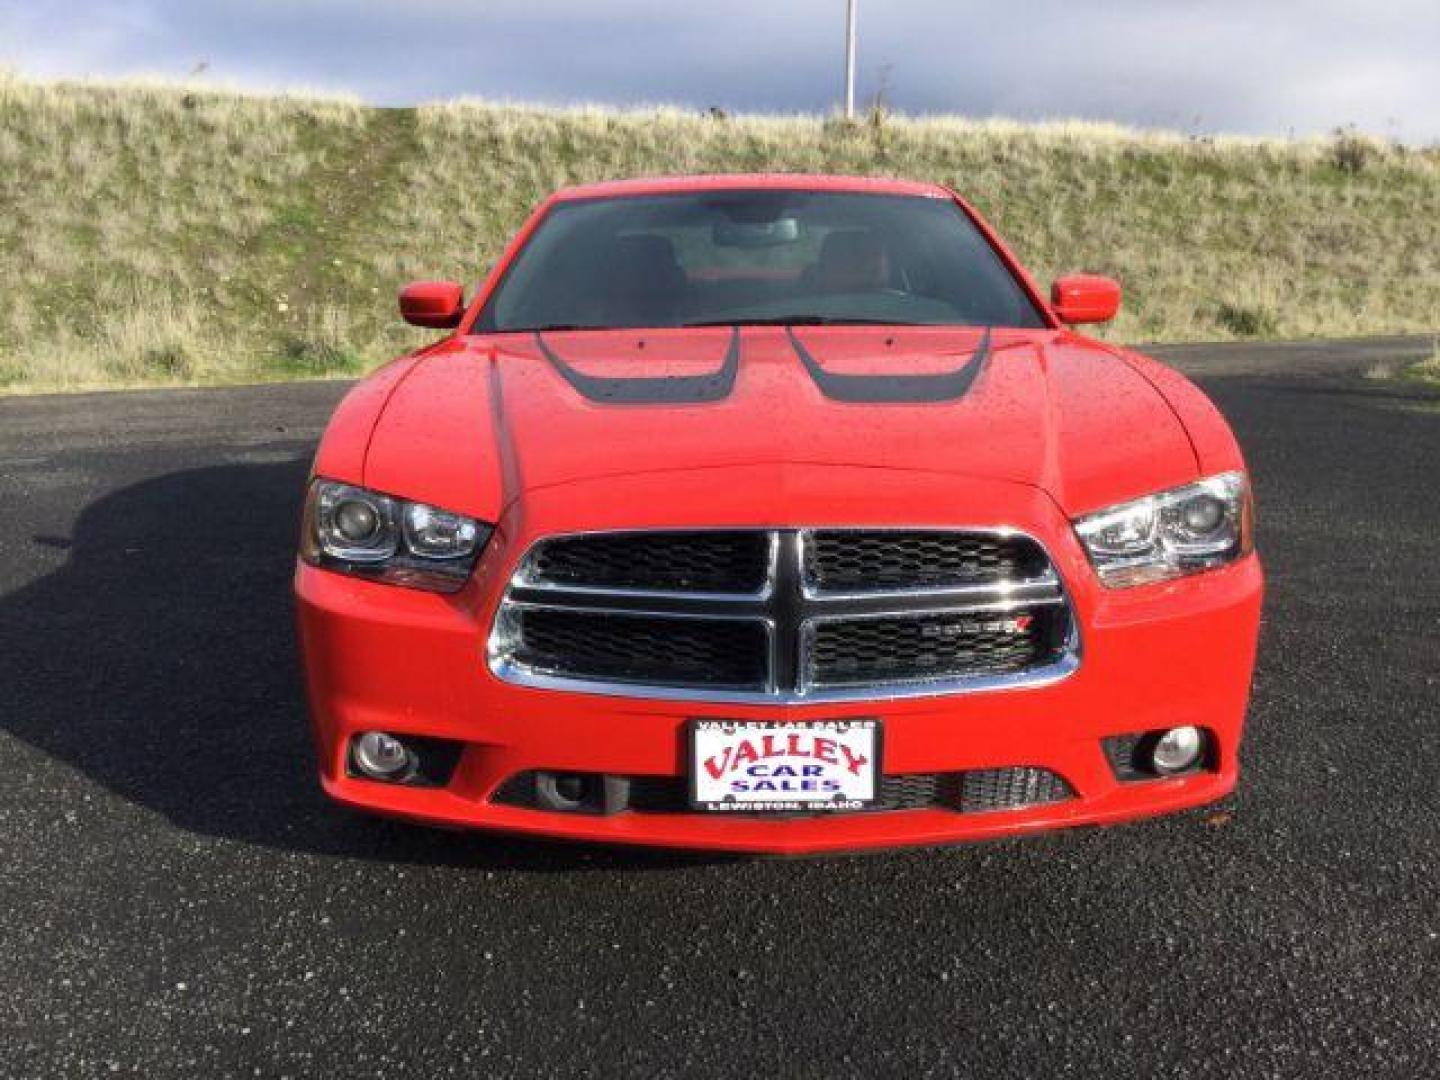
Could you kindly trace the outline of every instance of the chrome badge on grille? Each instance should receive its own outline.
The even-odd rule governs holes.
[[[920,636],[927,638],[950,639],[989,634],[1006,634],[1019,635],[1027,633],[1034,623],[1034,616],[1026,614],[1012,617],[986,620],[963,620],[931,623],[920,627]]]

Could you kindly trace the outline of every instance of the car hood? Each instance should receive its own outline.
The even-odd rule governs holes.
[[[1182,423],[1153,383],[1116,350],[1063,331],[986,331],[948,328],[749,327],[457,338],[430,351],[395,383],[369,441],[363,476],[369,485],[493,520],[527,491],[605,477],[763,465],[837,466],[943,474],[1039,487],[1071,515],[1195,478],[1197,457]]]

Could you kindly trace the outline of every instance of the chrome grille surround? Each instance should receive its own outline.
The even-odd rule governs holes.
[[[829,527],[739,530],[734,528],[632,530],[559,534],[537,540],[521,559],[497,611],[487,647],[489,670],[502,681],[527,687],[649,699],[778,704],[884,700],[1048,685],[1070,676],[1080,665],[1081,644],[1078,621],[1047,551],[1034,537],[1007,527]],[[524,656],[523,613],[536,610],[650,620],[736,621],[763,629],[766,643],[764,678],[746,686],[667,682],[637,674],[596,676],[544,658]],[[1046,655],[1018,670],[992,670],[968,674],[870,679],[862,683],[829,680],[811,663],[816,627],[872,620],[1008,618],[1024,614],[1044,618],[1054,642]],[[547,543],[572,544],[587,537],[660,536],[672,543],[677,536],[743,532],[765,534],[767,562],[759,589],[723,593],[688,589],[597,586],[547,580],[538,572]],[[892,584],[870,589],[826,590],[808,571],[807,546],[859,534],[869,538],[890,532],[912,536],[920,532],[942,538],[1017,541],[1034,546],[1041,570],[1020,580],[1006,577],[906,588]]]

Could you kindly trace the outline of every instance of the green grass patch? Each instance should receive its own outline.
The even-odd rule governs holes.
[[[359,374],[368,367],[368,359],[364,354],[352,347],[332,342],[293,338],[285,341],[278,364],[278,373],[294,375],[298,377],[322,377]]]
[[[1411,378],[1420,380],[1431,384],[1440,385],[1440,339],[1436,340],[1429,356],[1417,362],[1406,370],[1406,375]]]
[[[712,116],[676,110],[546,110],[465,102],[376,110],[348,101],[224,93],[203,87],[132,84],[40,84],[0,75],[0,369],[0,386],[12,391],[137,384],[182,384],[355,374],[435,336],[403,326],[395,313],[394,293],[407,280],[428,276],[476,282],[535,203],[563,184],[639,175],[732,171],[831,171],[933,180],[952,185],[980,206],[1040,280],[1078,270],[1116,275],[1127,290],[1121,317],[1102,333],[1116,340],[1200,340],[1434,332],[1440,319],[1440,152],[1412,150],[1346,129],[1316,140],[1197,138],[1084,123],[1023,124],[952,117],[906,118],[878,110],[854,124],[827,117]]]

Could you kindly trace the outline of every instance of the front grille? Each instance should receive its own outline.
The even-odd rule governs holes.
[[[768,556],[769,535],[756,531],[697,531],[588,534],[550,539],[537,546],[530,555],[523,573],[534,582],[592,588],[729,593],[756,593],[765,585]]]
[[[903,590],[952,588],[1032,578],[1043,574],[1049,565],[1044,552],[1032,538],[1017,535],[911,530],[879,531],[827,530],[813,532],[805,548],[806,583],[819,592],[863,592],[887,589]]]
[[[1023,672],[1053,655],[1064,643],[1058,632],[1064,621],[1063,614],[1052,608],[1031,614],[942,613],[816,622],[807,652],[806,684],[812,686],[858,685],[907,680],[940,679]]]
[[[548,608],[523,608],[514,613],[514,629],[520,644],[514,654],[516,661],[536,670],[573,678],[628,681],[658,681],[688,685],[764,689],[767,664],[767,636],[763,624],[741,620],[695,618],[677,619],[593,611],[576,611]]]
[[[731,530],[584,533],[539,540],[523,558],[497,614],[489,650],[491,668],[501,679],[522,684],[657,697],[739,700],[853,700],[1020,684],[1062,677],[1078,664],[1077,636],[1070,607],[1048,555],[1034,539],[1011,531],[846,529]]]
[[[876,800],[864,809],[844,811],[818,810],[762,815],[786,817],[938,809],[961,813],[978,813],[1017,809],[1063,801],[1074,796],[1073,789],[1059,774],[1037,767],[1007,767],[963,772],[890,775],[880,777]],[[691,813],[686,776],[604,776],[590,774],[584,801],[566,812],[612,814],[625,812],[678,814]],[[554,809],[543,804],[535,770],[511,775],[490,798],[495,803],[529,809]]]

